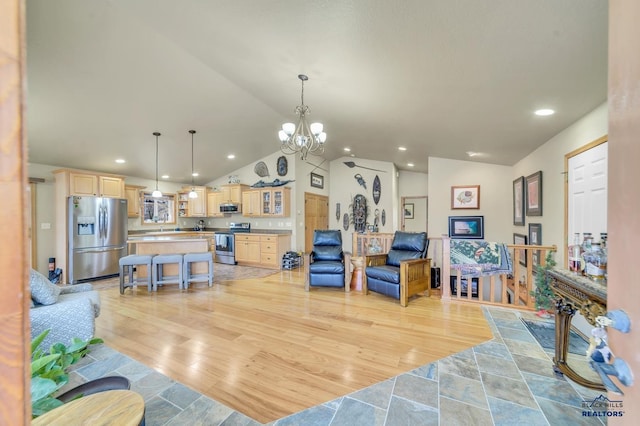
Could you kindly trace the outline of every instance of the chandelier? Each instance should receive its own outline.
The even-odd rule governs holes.
[[[281,144],[281,151],[286,154],[294,154],[300,152],[302,161],[306,159],[308,153],[321,154],[324,152],[324,145],[327,136],[323,129],[323,124],[316,122],[309,125],[306,117],[310,112],[309,107],[304,104],[304,82],[308,80],[307,75],[301,74],[297,76],[302,81],[301,101],[301,105],[296,106],[295,111],[299,118],[297,126],[293,123],[284,123],[278,134]]]

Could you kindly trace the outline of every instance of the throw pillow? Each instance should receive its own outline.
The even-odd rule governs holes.
[[[57,300],[60,293],[60,288],[56,285],[52,284],[46,277],[35,270],[31,269],[30,276],[30,284],[31,298],[36,304],[49,305],[56,303]]]

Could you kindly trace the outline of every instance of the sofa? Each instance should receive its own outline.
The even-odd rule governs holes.
[[[30,311],[31,333],[31,340],[46,330],[51,330],[39,347],[47,353],[52,344],[59,343],[69,344],[73,338],[79,338],[86,341],[94,336],[95,328],[95,319],[100,313],[100,297],[98,292],[93,289],[92,285],[87,283],[83,284],[60,286],[53,284],[43,275],[32,269],[30,275],[30,289],[32,304]]]

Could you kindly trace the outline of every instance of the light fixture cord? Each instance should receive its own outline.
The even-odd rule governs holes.
[[[301,93],[301,105],[304,106],[304,79],[301,79],[302,86]]]
[[[193,191],[194,181],[194,175],[193,177],[194,171],[194,133],[191,133],[192,139],[192,148],[191,165],[192,171],[191,175],[192,185],[192,189]]]
[[[158,189],[158,149],[158,135],[156,135],[156,192]]]

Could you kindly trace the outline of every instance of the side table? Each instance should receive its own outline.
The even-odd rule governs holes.
[[[77,399],[52,410],[33,420],[32,425],[60,426],[79,425],[106,426],[114,425],[123,426],[131,426],[144,425],[145,404],[141,394],[128,390],[113,390],[100,392]]]

